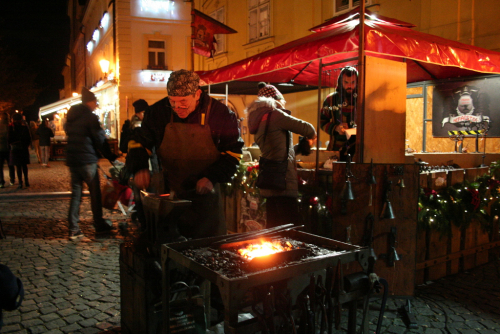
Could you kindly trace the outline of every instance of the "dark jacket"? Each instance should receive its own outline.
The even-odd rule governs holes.
[[[108,161],[114,161],[117,157],[111,150],[106,138],[104,130],[101,127],[97,116],[84,104],[79,104],[71,107],[67,115],[66,131],[68,139],[68,143],[66,147],[66,166],[80,166],[83,164],[97,163],[102,154]]]
[[[38,134],[39,140],[39,145],[42,146],[50,146],[51,144],[51,138],[54,137],[54,133],[53,133],[52,129],[46,126],[43,122],[38,128],[36,131],[37,136]]]
[[[356,107],[357,101],[356,95],[348,97],[349,96],[343,96],[337,91],[335,91],[326,97],[323,103],[320,118],[320,123],[321,129],[330,135],[330,141],[328,146],[328,150],[338,150],[347,142],[347,136],[336,131],[337,126],[347,122],[349,128],[353,128],[355,125],[355,115],[354,111]]]
[[[316,132],[313,126],[309,123],[289,115],[290,111],[278,109],[275,100],[271,98],[261,97],[250,104],[247,110],[248,114],[248,124],[250,134],[255,134],[255,140],[261,150],[261,154],[264,158],[277,161],[283,161],[286,157],[288,160],[288,165],[286,179],[286,189],[282,191],[265,189],[260,189],[260,195],[264,197],[281,196],[294,197],[298,197],[298,178],[297,174],[295,152],[293,146],[293,140],[291,132],[307,137],[309,139],[315,138]],[[264,141],[264,136],[267,118],[270,115],[267,133]],[[286,133],[289,132],[288,139],[289,143],[288,154],[286,151]],[[263,116],[268,114],[264,121]]]
[[[28,127],[25,123],[18,122],[14,122],[9,128],[8,140],[11,147],[10,158],[10,165],[20,165],[29,164],[30,162],[29,146],[31,145],[31,140],[30,131]]]
[[[9,127],[8,123],[6,119],[0,119],[0,152],[6,152],[10,151],[10,148],[8,140]]]
[[[242,148],[244,143],[240,136],[237,118],[234,112],[228,109],[227,106],[216,100],[212,100],[211,110],[208,121],[212,134],[212,138],[216,147],[221,153],[221,158],[210,166],[198,176],[201,178],[205,177],[209,179],[213,184],[229,182],[236,172],[242,153]],[[133,135],[133,139],[141,144],[146,148],[150,150],[154,147],[158,150],[163,139],[165,127],[170,121],[172,110],[168,98],[165,98],[152,105],[146,110],[144,118],[140,127],[136,129]],[[173,122],[195,123],[200,123],[201,112],[207,109],[209,101],[209,96],[203,92],[200,98],[200,102],[196,109],[185,119],[181,119],[174,112]]]

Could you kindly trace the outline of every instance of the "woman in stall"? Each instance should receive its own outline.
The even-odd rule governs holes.
[[[313,126],[309,123],[292,116],[290,111],[285,109],[286,102],[283,96],[275,86],[263,83],[259,83],[258,99],[250,104],[247,110],[250,133],[255,135],[255,140],[261,151],[261,158],[259,164],[259,173],[265,174],[266,165],[273,169],[276,162],[286,165],[281,177],[285,180],[279,184],[265,184],[263,175],[259,175],[258,186],[262,197],[266,198],[266,209],[267,219],[266,228],[292,223],[296,225],[300,225],[298,209],[298,185],[295,154],[293,143],[292,133],[299,134],[312,141],[316,138],[316,132]],[[272,179],[279,179],[274,177]]]

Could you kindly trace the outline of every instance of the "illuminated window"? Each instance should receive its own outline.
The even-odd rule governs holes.
[[[349,10],[351,10],[359,6],[360,4],[360,0],[334,0],[334,14],[340,14]],[[365,4],[368,5],[370,4],[370,0],[365,0]]]
[[[214,37],[216,41],[217,41],[215,54],[221,53],[227,51],[225,50],[226,34],[215,34]],[[221,7],[215,11],[210,14],[211,17],[216,20],[220,22],[225,24],[224,11],[224,7]]]
[[[251,42],[271,36],[270,35],[270,0],[249,0],[249,41]]]
[[[162,70],[167,68],[165,61],[165,41],[153,40],[148,40],[148,69],[160,69]]]

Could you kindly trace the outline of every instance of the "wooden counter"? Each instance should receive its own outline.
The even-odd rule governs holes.
[[[427,162],[432,166],[436,166],[456,164],[461,168],[468,168],[479,167],[483,162],[483,153],[458,153],[448,152],[446,153],[415,153],[406,155],[406,163],[413,163],[416,161],[421,160]],[[500,154],[494,153],[485,153],[484,164],[489,166],[491,162],[500,160]]]

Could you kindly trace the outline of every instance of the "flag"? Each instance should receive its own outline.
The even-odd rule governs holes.
[[[208,57],[212,57],[215,51],[214,43],[216,43],[214,35],[217,34],[230,34],[238,32],[216,20],[197,10],[193,9],[192,12],[192,24],[191,22],[192,30],[193,52],[200,55]]]

